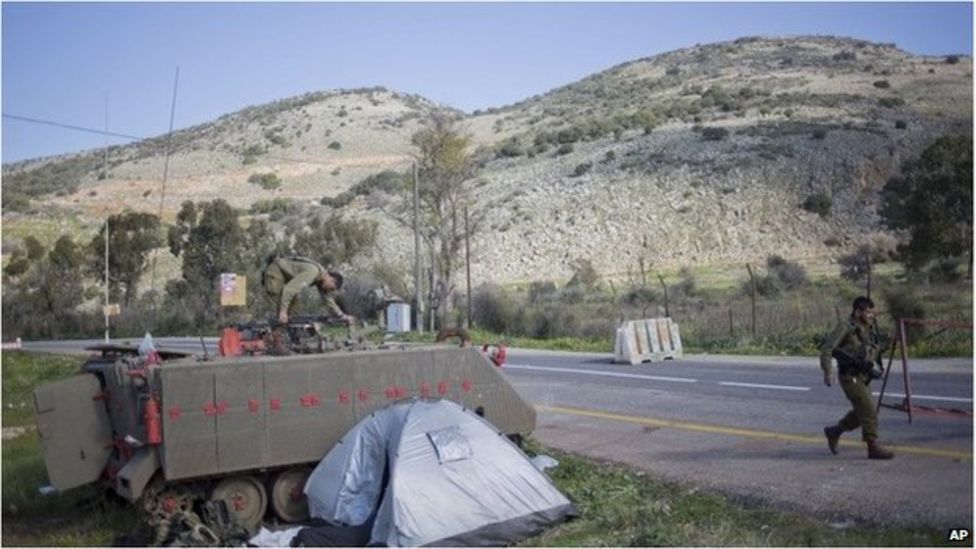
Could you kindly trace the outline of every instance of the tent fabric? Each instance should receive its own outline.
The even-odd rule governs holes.
[[[310,515],[336,525],[359,526],[372,519],[369,545],[404,546],[439,545],[504,545],[532,535],[577,513],[571,503],[516,445],[483,418],[453,402],[448,400],[414,399],[375,412],[356,425],[315,468],[305,486]]]

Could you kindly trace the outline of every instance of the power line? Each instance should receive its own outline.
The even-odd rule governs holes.
[[[112,132],[72,125],[59,122],[26,117],[4,113],[2,118],[6,118],[33,123],[46,125],[84,132],[102,135],[122,138],[130,140],[143,140],[147,138]]]

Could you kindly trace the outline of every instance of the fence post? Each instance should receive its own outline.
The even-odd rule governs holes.
[[[732,309],[730,306],[728,310],[729,326],[729,335],[730,339],[735,337],[734,336],[733,321],[733,316]]]
[[[669,318],[671,317],[669,307],[668,289],[666,285],[662,276],[658,274],[659,281],[663,288],[664,292],[665,316]]]

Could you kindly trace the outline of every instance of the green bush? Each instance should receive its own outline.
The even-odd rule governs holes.
[[[767,267],[770,273],[776,276],[786,289],[795,289],[809,284],[809,278],[804,267],[798,263],[787,260],[774,254],[767,257]]]
[[[496,153],[496,158],[512,158],[524,155],[525,153],[518,139],[513,136],[505,141],[498,149]]]
[[[957,64],[961,58],[957,55],[949,55],[945,57],[945,63],[948,64]]]
[[[887,89],[891,87],[890,83],[886,80],[878,80],[873,83],[873,86],[880,89]]]
[[[701,130],[702,139],[706,141],[720,141],[728,138],[729,134],[728,129],[721,127],[706,127]]]
[[[829,217],[832,205],[832,199],[824,193],[820,192],[808,196],[804,201],[802,205],[802,208],[810,212],[818,214],[821,218],[825,219]]]
[[[265,173],[261,174],[255,173],[250,176],[248,180],[249,183],[256,184],[267,190],[273,190],[281,186],[281,181],[275,173]]]
[[[895,121],[895,127],[896,129],[900,129],[902,130],[907,129],[908,125],[907,121],[899,119]]]
[[[557,149],[555,154],[558,156],[569,154],[573,152],[574,148],[572,144],[567,143],[562,145]]]
[[[925,319],[927,314],[927,308],[924,300],[916,294],[912,286],[908,285],[902,287],[885,289],[883,293],[883,299],[886,304],[886,309],[893,319],[909,318],[916,319]],[[909,344],[915,343],[925,337],[927,331],[925,326],[915,325],[908,325],[906,332],[907,340]]]
[[[574,177],[579,177],[589,172],[592,167],[592,162],[585,162],[576,166],[573,173]]]
[[[337,141],[332,141],[328,146],[329,149],[336,150],[340,150],[342,147],[341,143]]]
[[[814,131],[812,137],[818,140],[824,140],[828,133],[828,130],[824,128],[819,128]]]
[[[905,105],[904,99],[897,97],[884,97],[879,99],[879,103],[881,107],[888,108],[895,108],[900,107]]]

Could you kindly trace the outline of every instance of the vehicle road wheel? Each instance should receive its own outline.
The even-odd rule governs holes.
[[[237,520],[240,525],[251,531],[256,531],[261,524],[267,507],[267,495],[264,486],[257,480],[250,476],[238,476],[224,479],[217,484],[210,495],[210,501],[225,501],[228,513]]]
[[[308,519],[308,510],[306,497],[304,493],[304,486],[312,470],[305,468],[293,468],[281,472],[275,477],[271,487],[270,503],[274,512],[282,521],[290,523],[298,522]]]

